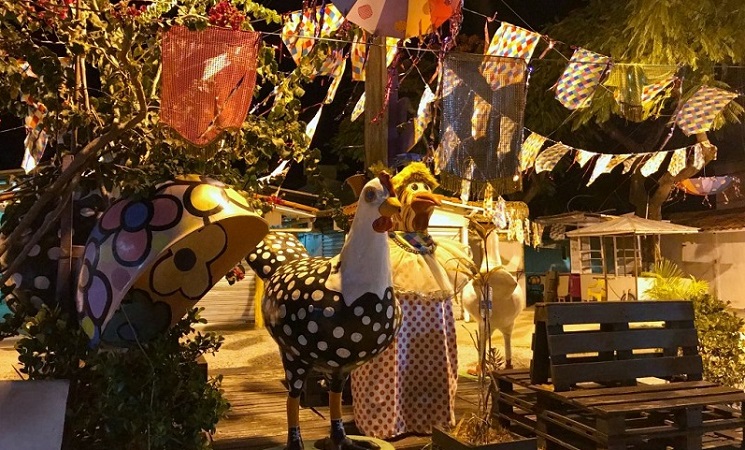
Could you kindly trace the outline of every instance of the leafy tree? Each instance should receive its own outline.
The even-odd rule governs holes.
[[[76,191],[99,190],[108,200],[120,195],[145,195],[153,186],[180,174],[199,173],[251,191],[257,187],[257,180],[277,158],[291,158],[303,163],[311,182],[319,180],[319,152],[309,147],[304,123],[298,120],[305,83],[310,80],[316,67],[335,43],[319,43],[305,61],[292,71],[280,72],[275,48],[262,43],[258,55],[256,113],[248,116],[240,130],[229,133],[200,149],[183,140],[159,121],[160,40],[164,32],[176,24],[199,30],[212,24],[250,30],[257,22],[279,27],[281,15],[250,0],[220,1],[209,0],[155,1],[146,3],[108,0],[37,0],[30,2],[0,0],[0,112],[23,118],[29,113],[25,95],[44,105],[47,112],[41,124],[49,136],[49,161],[21,182],[0,231],[7,237],[0,242],[0,256],[5,255],[2,282],[20,266],[31,248],[45,235],[57,232],[58,218]],[[67,155],[74,157],[68,166],[62,163]]]
[[[586,145],[590,148],[606,148],[611,142],[617,153],[649,152],[662,149],[674,128],[670,120],[678,107],[703,84],[733,90],[728,83],[728,67],[745,63],[745,33],[742,28],[745,12],[739,0],[705,1],[692,5],[681,2],[651,2],[640,0],[624,2],[608,2],[590,0],[585,7],[574,10],[565,18],[544,30],[547,36],[573,46],[579,46],[610,57],[614,63],[630,63],[613,67],[626,79],[637,79],[644,67],[669,65],[677,68],[678,83],[671,85],[665,93],[656,97],[653,105],[649,109],[627,108],[615,100],[613,90],[601,87],[594,92],[589,107],[572,112],[562,106],[555,100],[551,88],[566,65],[571,49],[559,43],[556,48],[563,56],[551,51],[547,61],[534,60],[535,73],[531,81],[526,118],[527,128],[572,145]],[[676,176],[661,171],[647,179],[640,172],[640,163],[632,169],[630,199],[637,215],[660,220],[662,208],[676,182],[690,177],[699,172],[689,160],[687,166]],[[732,102],[715,120],[714,130],[727,123],[738,122],[744,108],[736,102]],[[695,136],[704,146],[705,164],[716,157],[716,148],[710,144],[706,134]]]

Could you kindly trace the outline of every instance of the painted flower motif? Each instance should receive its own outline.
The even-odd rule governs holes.
[[[203,182],[189,187],[184,194],[184,208],[191,214],[198,217],[208,217],[221,212],[229,202],[225,187],[222,183],[218,183],[214,182],[209,184]]]
[[[201,230],[188,236],[170,248],[154,265],[150,275],[150,287],[153,292],[165,297],[173,294],[178,291],[187,299],[198,300],[213,286],[213,277],[210,266],[212,262],[218,259],[227,249],[227,233],[220,224],[210,224]]]
[[[113,242],[113,257],[120,264],[127,267],[133,267],[142,264],[150,253],[152,245],[152,235],[154,231],[166,230],[175,226],[181,219],[183,212],[182,206],[178,199],[172,195],[163,194],[155,196],[152,200],[135,200],[124,199],[115,203],[102,217],[99,226],[104,236],[114,233]]]

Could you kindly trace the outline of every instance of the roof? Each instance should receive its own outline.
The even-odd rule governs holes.
[[[650,235],[673,234],[688,234],[698,232],[698,228],[685,226],[663,221],[653,220],[646,219],[632,215],[625,215],[603,222],[597,223],[565,233],[569,237],[607,236],[618,235]]]
[[[713,231],[736,230],[745,229],[745,208],[731,208],[733,209],[714,210],[680,213],[671,215],[671,221],[678,224],[700,228],[703,231]]]
[[[579,211],[573,211],[565,213],[547,216],[538,217],[533,221],[546,226],[553,225],[578,226],[588,224],[601,222],[609,220],[617,216],[615,216],[598,213],[585,212]]]

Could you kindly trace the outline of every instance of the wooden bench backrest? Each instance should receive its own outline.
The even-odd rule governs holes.
[[[698,338],[694,323],[694,311],[690,301],[633,301],[629,302],[556,303],[540,303],[536,305],[531,380],[534,384],[546,383],[550,377],[556,391],[563,391],[578,383],[593,382],[609,385],[634,384],[637,378],[647,377],[672,378],[691,381],[702,379],[703,366],[698,350]]]

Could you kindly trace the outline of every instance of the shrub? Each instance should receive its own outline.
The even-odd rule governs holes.
[[[219,419],[225,415],[229,407],[220,390],[221,377],[208,378],[196,361],[203,355],[216,352],[222,344],[222,337],[214,334],[194,332],[193,324],[205,322],[198,317],[198,310],[193,310],[167,333],[149,342],[130,349],[90,349],[85,335],[75,322],[71,324],[63,313],[45,307],[23,325],[22,333],[26,336],[16,344],[22,366],[20,371],[31,379],[70,379],[70,389],[66,414],[63,449],[123,449],[127,450],[152,449],[211,449],[210,438]]]

